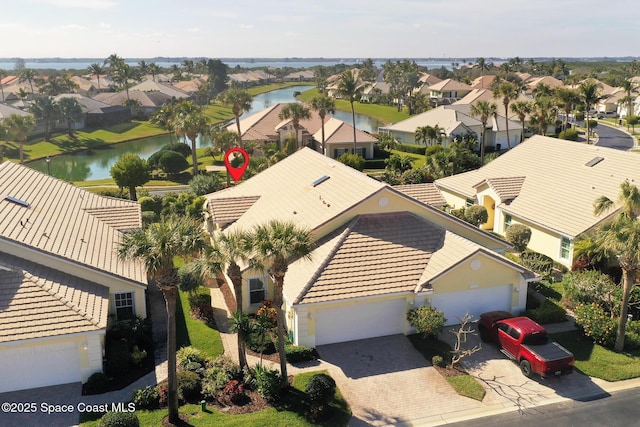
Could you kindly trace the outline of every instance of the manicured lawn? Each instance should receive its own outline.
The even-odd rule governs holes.
[[[333,426],[346,426],[349,421],[351,414],[347,404],[337,390],[331,405],[333,412],[332,417],[318,424],[313,424],[306,419],[305,414],[309,410],[308,400],[304,391],[308,382],[314,374],[327,373],[326,371],[315,371],[294,376],[293,387],[289,392],[276,406],[255,413],[233,415],[225,414],[213,409],[209,406],[206,412],[202,412],[200,405],[189,404],[180,407],[180,413],[189,415],[189,425],[196,427],[223,426],[235,427],[290,426],[312,426],[316,425]],[[136,411],[141,426],[160,426],[162,420],[167,414],[167,408],[152,411],[144,410]],[[88,414],[81,417],[82,427],[95,427],[99,426],[99,421],[90,419],[98,415]]]
[[[311,88],[314,84],[310,82],[283,82],[281,83],[276,83],[255,87],[248,88],[247,91],[249,94],[253,96],[271,91],[288,87],[304,85],[309,85]]]
[[[221,338],[219,332],[202,322],[195,319],[189,315],[189,310],[188,293],[179,291],[179,304],[177,305],[176,322],[177,348],[190,345],[195,347],[202,351],[208,357],[215,357],[222,354],[224,350]],[[199,292],[204,293],[208,293],[208,288],[200,288]]]
[[[412,163],[414,168],[419,168],[424,166],[426,162],[426,156],[424,155],[417,154],[405,152],[397,150],[391,150],[392,155],[393,154],[397,154],[401,156],[407,156],[412,158],[413,159],[413,163]]]
[[[482,401],[486,393],[486,391],[478,382],[475,378],[469,375],[460,375],[456,376],[450,376],[446,378],[459,395],[467,397],[480,401]]]
[[[640,350],[635,350],[631,352],[617,353],[598,345],[583,337],[576,331],[552,334],[551,338],[559,343],[573,353],[575,357],[575,367],[582,372],[587,375],[609,381],[616,381],[640,377]]]

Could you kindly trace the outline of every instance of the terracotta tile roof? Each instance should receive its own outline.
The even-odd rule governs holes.
[[[325,119],[325,144],[352,142],[353,140],[353,127],[350,125],[340,120],[330,117],[332,118]],[[375,143],[379,141],[376,138],[365,132],[356,129],[356,139],[357,143],[368,143],[372,142]],[[322,127],[312,135],[316,141],[322,141]]]
[[[232,197],[221,199],[212,200],[212,201],[209,205],[209,210],[213,220],[216,223],[226,224],[234,222],[242,216],[261,196],[249,196],[247,197]]]
[[[107,323],[109,299],[109,289],[103,286],[0,252],[0,342],[6,342],[27,339],[48,337],[73,333],[94,331],[106,328]]]
[[[122,230],[141,225],[140,206],[135,202],[100,196],[27,167],[10,162],[0,163],[0,243],[6,241],[59,257],[76,263],[143,284],[147,283],[146,274],[142,263],[119,260],[115,254],[115,250],[122,237]],[[23,201],[25,205],[9,200],[7,196]]]
[[[640,182],[640,157],[637,153],[629,152],[535,135],[479,169],[437,180],[436,185],[443,191],[451,190],[471,198],[475,198],[477,184],[486,180],[524,177],[517,197],[508,204],[498,206],[506,213],[532,222],[570,237],[574,237],[594,226],[604,219],[606,215],[596,216],[593,212],[593,202],[602,194],[613,200],[617,200],[621,183],[627,179],[634,183]],[[600,156],[603,160],[590,167],[587,163]]]
[[[422,184],[396,185],[393,188],[423,203],[438,207],[446,205],[447,203],[437,187],[434,183],[424,183]]]

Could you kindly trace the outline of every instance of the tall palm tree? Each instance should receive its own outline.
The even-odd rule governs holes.
[[[497,84],[493,89],[494,98],[502,97],[502,102],[504,106],[505,118],[505,127],[507,139],[507,146],[509,150],[511,147],[510,143],[509,126],[509,105],[513,100],[517,99],[520,94],[517,86],[513,83],[509,81],[504,80]]]
[[[287,120],[291,119],[294,129],[295,135],[296,145],[300,145],[300,141],[298,137],[298,131],[300,120],[311,119],[311,113],[309,108],[302,104],[298,103],[289,103],[280,111],[279,118],[282,120]]]
[[[201,232],[201,225],[196,221],[183,216],[179,218],[165,218],[162,222],[154,223],[143,229],[136,229],[123,235],[123,239],[117,248],[117,256],[122,259],[135,260],[143,262],[150,277],[161,290],[165,300],[167,315],[167,346],[168,368],[168,421],[174,424],[179,423],[176,360],[176,308],[178,291],[177,287],[178,281],[177,271],[174,265],[174,256],[190,256],[203,247],[204,243]]]
[[[253,329],[253,324],[248,314],[242,312],[242,311],[236,310],[228,320],[230,332],[237,334],[237,341],[239,357],[239,365],[241,369],[248,366],[246,359],[246,344]]]
[[[315,97],[311,99],[310,105],[312,110],[316,111],[321,119],[321,147],[322,153],[326,155],[325,150],[325,118],[327,113],[334,114],[336,109],[335,106],[335,100],[332,98],[325,95],[321,95]]]
[[[155,63],[150,63],[147,67],[147,69],[148,73],[152,75],[152,79],[155,83],[155,78],[160,72],[160,67]]]
[[[15,140],[19,143],[19,151],[20,163],[24,163],[23,152],[23,147],[29,135],[35,128],[35,119],[31,116],[24,116],[16,114],[12,114],[2,122],[11,138]]]
[[[80,104],[76,98],[68,97],[62,97],[58,102],[58,106],[60,113],[60,117],[66,122],[67,126],[68,136],[73,138],[73,123],[80,119],[82,116],[82,108]]]
[[[602,97],[600,92],[601,86],[597,81],[589,79],[581,83],[578,89],[581,97],[582,102],[585,104],[586,113],[587,133],[587,144],[591,143],[590,142],[590,130],[589,123],[590,115],[589,111],[593,105],[597,103]]]
[[[622,279],[623,293],[621,311],[616,336],[614,350],[620,353],[623,349],[625,338],[629,298],[637,273],[640,269],[640,221],[638,217],[640,213],[640,191],[637,186],[625,180],[620,186],[620,191],[618,197],[618,213],[597,230],[597,239],[604,248],[615,255],[623,272]],[[594,203],[594,213],[598,215],[616,208],[616,204],[606,196],[600,196]]]
[[[173,104],[165,104],[151,114],[149,121],[152,123],[157,125],[166,130],[169,134],[169,146],[172,147],[173,142],[172,135],[175,130],[174,123],[174,119],[175,109]]]
[[[285,320],[283,308],[283,290],[285,275],[291,262],[299,258],[305,258],[309,259],[313,244],[311,232],[298,226],[292,222],[285,222],[277,220],[272,220],[265,224],[257,225],[252,232],[251,239],[255,256],[262,266],[269,264],[269,270],[274,282],[274,288],[273,305],[277,312],[277,344],[280,361],[280,366],[283,386],[288,386],[285,346]]]
[[[337,94],[342,97],[347,99],[350,103],[352,115],[353,135],[353,154],[355,154],[357,149],[356,138],[356,131],[355,116],[354,103],[359,97],[362,90],[362,87],[358,85],[357,79],[354,75],[351,70],[346,70],[341,75],[338,83]]]
[[[535,99],[532,105],[531,120],[531,124],[537,124],[539,134],[545,135],[549,126],[553,123],[557,113],[555,105],[552,98],[548,96],[542,96]]]
[[[517,101],[511,104],[511,111],[517,115],[522,126],[522,130],[521,141],[524,140],[525,128],[525,123],[527,115],[531,114],[532,110],[532,104],[528,101],[520,100],[522,101]]]
[[[220,102],[226,106],[230,106],[235,118],[238,135],[242,136],[240,125],[240,116],[246,111],[250,109],[253,98],[247,91],[242,89],[233,88],[227,90],[220,95]]]
[[[539,83],[532,91],[532,92],[534,99],[536,99],[542,97],[550,97],[552,94],[552,90],[550,86],[544,83]]]
[[[29,110],[34,116],[36,120],[42,122],[44,126],[44,137],[47,142],[51,139],[51,129],[53,125],[58,119],[60,115],[59,106],[53,99],[51,96],[38,96],[29,108]]]
[[[24,69],[20,74],[20,76],[19,81],[22,82],[26,82],[25,81],[29,83],[31,91],[31,93],[34,93],[33,87],[33,83],[36,77],[37,77],[37,73],[32,69]]]
[[[102,65],[98,63],[94,63],[94,64],[89,65],[88,70],[91,74],[96,76],[98,87],[98,91],[102,90],[101,89],[100,84],[100,75],[105,74],[106,70],[106,68]]]
[[[480,143],[480,153],[481,165],[485,164],[484,163],[486,136],[486,129],[488,121],[490,117],[496,117],[497,113],[497,105],[488,101],[481,101],[471,106],[470,111],[472,116],[479,117],[482,124],[482,140]]]
[[[428,125],[424,125],[426,126],[421,126],[416,128],[414,135],[414,140],[415,138],[416,143],[420,143],[426,145],[431,141],[432,129],[432,127]]]
[[[572,110],[576,104],[580,103],[580,96],[578,92],[574,89],[565,86],[561,86],[554,89],[554,96],[559,106],[563,109],[565,113],[563,129],[566,133],[569,115]]]
[[[196,146],[197,135],[206,133],[209,128],[209,121],[201,106],[196,105],[190,101],[183,101],[175,107],[176,111],[174,117],[174,124],[176,132],[185,135],[191,142],[192,153],[193,171],[195,177],[198,173],[198,164]]]
[[[136,76],[136,71],[127,64],[123,62],[117,62],[112,68],[112,77],[113,81],[126,91],[127,98],[127,102],[130,103],[129,88],[131,85],[131,80],[134,80]]]
[[[635,81],[629,79],[625,79],[622,84],[621,88],[622,87],[625,93],[625,97],[619,102],[626,104],[627,117],[634,115],[633,107],[633,103],[637,97],[635,96],[638,92],[638,86]]]

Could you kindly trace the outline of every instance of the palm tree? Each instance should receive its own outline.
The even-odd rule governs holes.
[[[2,98],[2,101],[0,102],[5,102],[5,98],[4,93],[2,81],[7,75],[6,71],[4,69],[0,69],[0,90]]]
[[[539,132],[541,135],[545,135],[549,126],[553,121],[556,116],[556,107],[551,97],[545,96],[536,98],[532,105],[532,112],[531,123],[538,125]]]
[[[532,92],[534,99],[537,99],[541,97],[550,97],[552,94],[552,90],[550,86],[544,83],[539,83],[532,91]]]
[[[504,106],[505,116],[505,127],[507,139],[507,146],[509,150],[511,147],[510,143],[509,128],[509,105],[513,100],[517,99],[520,94],[518,88],[514,83],[505,80],[496,85],[493,90],[494,98],[502,97],[502,102]]]
[[[152,123],[157,125],[166,130],[169,134],[169,145],[171,148],[173,143],[172,136],[175,130],[174,125],[174,118],[175,110],[174,105],[170,104],[165,104],[151,114],[149,121]]]
[[[590,133],[589,122],[590,116],[589,111],[593,105],[597,103],[602,97],[600,93],[601,85],[597,81],[589,79],[581,83],[578,89],[581,97],[582,102],[585,104],[586,110],[587,136],[587,144],[591,143],[590,142]]]
[[[284,279],[290,263],[299,258],[305,258],[309,259],[313,244],[311,232],[298,226],[292,222],[284,222],[277,220],[272,220],[265,224],[257,225],[252,232],[251,239],[255,256],[261,265],[270,264],[269,271],[273,278],[274,288],[273,305],[277,312],[277,344],[280,361],[280,366],[283,386],[288,386],[285,346],[285,319],[283,309],[283,293]]]
[[[102,65],[98,63],[94,63],[94,64],[89,65],[88,70],[91,74],[96,76],[98,87],[98,91],[102,90],[101,89],[100,84],[100,75],[104,74],[106,72],[106,68]]]
[[[242,89],[233,88],[227,90],[220,95],[220,102],[226,106],[230,106],[234,115],[236,123],[238,135],[242,136],[240,125],[240,116],[246,111],[250,109],[253,98],[247,91]]]
[[[532,110],[532,104],[528,101],[520,100],[522,101],[517,101],[511,104],[511,111],[517,115],[522,126],[522,130],[521,141],[524,140],[525,128],[525,123],[527,115],[531,114]]]
[[[195,253],[205,245],[201,232],[201,225],[196,221],[183,216],[179,218],[165,218],[162,222],[154,223],[143,229],[136,229],[123,235],[123,239],[117,248],[118,257],[122,259],[142,261],[147,269],[147,273],[160,289],[165,299],[167,315],[167,346],[168,368],[168,421],[174,424],[179,423],[176,360],[176,307],[178,291],[177,287],[178,281],[177,271],[174,265],[174,256],[188,256]]]
[[[351,107],[353,131],[353,154],[355,154],[357,149],[356,138],[356,130],[355,117],[354,102],[359,98],[362,88],[358,84],[357,79],[354,75],[351,70],[346,70],[340,77],[337,89],[337,94],[342,97],[348,99]]]
[[[336,109],[334,99],[325,95],[321,95],[315,97],[311,99],[310,105],[312,110],[316,111],[321,119],[321,138],[322,136],[321,147],[322,153],[326,155],[325,150],[325,118],[327,113],[334,114]]]
[[[291,119],[294,129],[295,135],[296,145],[299,145],[298,131],[300,120],[309,119],[311,118],[311,113],[309,108],[299,103],[288,103],[280,112],[278,117],[282,120],[287,120]]]
[[[416,143],[421,143],[425,145],[431,140],[432,129],[433,129],[431,126],[427,125],[424,126],[418,127],[417,126],[414,136]]]
[[[127,101],[130,102],[129,89],[131,82],[136,76],[135,70],[133,69],[127,64],[123,62],[118,62],[112,68],[112,78],[115,83],[117,83],[120,87],[125,89],[127,97]]]
[[[497,113],[497,105],[488,101],[481,101],[471,106],[470,111],[472,116],[479,117],[482,124],[482,140],[480,144],[480,153],[481,165],[485,164],[484,163],[485,149],[485,141],[487,123],[490,117],[496,117]]]
[[[198,173],[198,164],[196,146],[197,135],[206,133],[209,128],[209,121],[203,110],[200,106],[194,104],[190,101],[184,101],[175,106],[174,124],[176,132],[185,135],[191,142],[192,153],[193,171],[195,177]]]
[[[637,97],[633,95],[638,94],[638,86],[632,79],[627,79],[623,81],[622,86],[621,86],[626,94],[624,98],[620,100],[621,103],[626,104],[626,111],[627,111],[626,115],[630,116],[634,115],[633,108],[633,103]]]
[[[239,357],[239,365],[241,369],[247,366],[246,355],[246,344],[248,341],[254,325],[251,321],[249,315],[238,310],[232,313],[232,317],[228,319],[229,327],[230,332],[237,334],[238,349]]]
[[[152,75],[152,81],[156,82],[155,81],[155,77],[160,73],[160,67],[155,63],[150,63],[147,67],[147,69],[148,73]]]
[[[67,124],[67,128],[69,137],[73,137],[73,123],[78,120],[82,117],[82,108],[80,104],[76,98],[68,97],[63,97],[58,101],[58,105],[60,116]]]
[[[574,105],[580,102],[580,96],[578,92],[574,89],[567,87],[558,87],[554,89],[554,95],[559,105],[563,109],[565,113],[563,129],[566,132],[568,124],[568,118],[570,113],[574,107]]]
[[[625,338],[629,298],[637,273],[640,268],[640,221],[638,217],[640,213],[640,191],[637,186],[625,180],[620,186],[620,191],[618,197],[618,213],[597,230],[597,238],[603,248],[615,254],[623,273],[622,278],[623,293],[621,311],[615,340],[614,350],[620,353],[623,349]],[[606,196],[600,196],[594,203],[594,213],[599,215],[616,207],[614,202]]]
[[[34,93],[33,87],[33,83],[36,77],[37,77],[37,72],[36,74],[35,70],[29,69],[24,69],[20,74],[19,82],[23,82],[27,81],[30,85],[31,93]]]
[[[44,137],[46,141],[49,141],[51,137],[51,127],[58,119],[60,115],[58,104],[49,96],[38,96],[30,107],[29,110],[34,116],[37,121],[41,121],[44,126]]]
[[[24,116],[16,114],[12,114],[2,122],[11,138],[15,140],[19,143],[19,151],[20,163],[24,163],[23,152],[23,147],[29,135],[35,129],[35,119],[31,116]]]

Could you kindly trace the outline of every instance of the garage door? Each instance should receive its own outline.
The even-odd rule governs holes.
[[[0,393],[10,391],[68,383],[81,381],[81,374],[77,344],[73,342],[65,342],[19,347],[0,347],[0,372],[2,372],[2,378],[0,382]]]
[[[404,333],[404,321],[406,317],[406,306],[405,299],[397,299],[377,302],[368,302],[324,309],[317,309],[316,314],[316,345],[335,343],[395,334]]]
[[[488,311],[498,310],[511,311],[511,295],[512,289],[511,285],[488,288],[481,288],[458,292],[437,294],[432,297],[432,307],[437,309],[443,311],[447,320],[446,325],[460,324],[460,319],[468,312],[473,315],[473,320],[478,320],[481,313]]]

